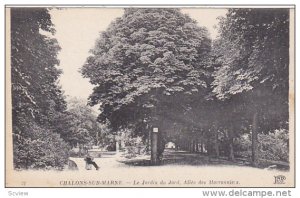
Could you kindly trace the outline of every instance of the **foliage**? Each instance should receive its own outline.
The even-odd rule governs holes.
[[[131,138],[138,136],[145,140],[151,128],[158,126],[161,132],[159,138],[161,146],[166,138],[171,139],[183,147],[189,148],[191,142],[199,141],[207,147],[219,143],[220,153],[233,153],[233,148],[247,152],[252,147],[248,145],[250,131],[259,133],[259,139],[269,139],[274,143],[273,130],[280,128],[288,130],[288,115],[289,17],[288,9],[229,9],[226,17],[220,18],[219,27],[219,36],[212,44],[205,28],[199,26],[188,16],[183,14],[177,9],[141,9],[131,8],[125,10],[124,15],[113,22],[106,31],[102,32],[81,70],[82,75],[90,80],[95,87],[89,98],[89,105],[100,104],[100,113],[98,120],[105,123],[109,123],[113,132],[123,128],[130,128],[134,134]],[[279,156],[270,157],[274,150],[265,149],[260,151],[262,158],[275,158]],[[271,144],[265,146],[275,150]],[[205,148],[210,151],[216,148]],[[278,153],[285,153],[284,149]],[[263,157],[263,150],[267,153]],[[267,134],[268,130],[273,133]],[[259,144],[259,148],[264,147]]]
[[[262,160],[281,161],[288,162],[289,160],[289,152],[288,143],[289,141],[288,130],[284,129],[277,129],[275,130],[270,132],[266,134],[259,134],[258,137],[259,146],[258,154],[260,159]],[[236,139],[235,144],[236,150],[238,155],[243,155],[241,156],[246,157],[250,158],[251,156],[251,136],[248,134],[246,134]]]
[[[261,159],[265,159],[278,161],[282,161],[289,162],[289,155],[288,140],[289,142],[288,130],[284,129],[278,129],[280,130],[276,130],[272,133],[266,134],[259,134],[259,140],[260,144],[259,146],[260,150],[259,154]]]
[[[60,138],[59,134],[54,133],[47,129],[42,128],[33,122],[26,126],[25,130],[28,136],[23,137],[19,138],[14,141],[14,160],[15,168],[47,169],[51,168],[62,169],[68,160],[68,145]]]
[[[66,106],[61,89],[57,84],[57,81],[61,71],[55,67],[60,63],[57,59],[57,55],[60,48],[56,40],[47,36],[41,34],[40,30],[52,33],[54,33],[53,25],[51,22],[49,13],[46,9],[32,8],[30,9],[14,8],[11,11],[11,57],[12,89],[13,115],[14,125],[18,126],[18,116],[27,116],[33,118],[38,122],[44,125],[51,125],[51,115],[65,110]]]
[[[237,112],[242,112],[244,120],[251,119],[254,113],[259,113],[260,119],[260,131],[269,130],[280,127],[287,127],[288,117],[288,96],[289,84],[288,80],[289,68],[289,13],[288,9],[229,9],[225,18],[221,18],[219,25],[220,35],[218,39],[214,42],[213,51],[216,69],[214,73],[214,81],[212,82],[213,92],[218,99],[233,101],[234,106],[232,107]]]
[[[215,72],[215,81],[212,83],[214,87],[214,92],[218,98],[223,99],[239,93],[246,92],[262,84],[273,85],[269,88],[273,91],[284,91],[288,90],[289,41],[289,13],[288,9],[274,9],[270,10],[262,9],[229,9],[226,18],[221,18],[219,24],[220,36],[218,40],[214,42],[214,52],[218,62],[222,66]]]
[[[75,98],[71,98],[68,102],[68,109],[66,113],[61,115],[58,115],[56,119],[58,120],[56,128],[57,127],[59,130],[62,138],[67,142],[75,148],[78,144],[83,145],[91,143],[97,144],[99,142],[101,130],[102,130],[100,124],[96,120],[96,116],[94,111],[90,107],[86,105],[85,101]]]
[[[227,118],[224,128],[234,132],[232,137],[239,137],[240,128],[251,130],[253,135],[252,148],[252,161],[254,166],[257,160],[255,153],[263,154],[259,151],[259,144],[256,144],[257,134],[281,128],[288,129],[289,113],[288,103],[289,79],[289,9],[246,9],[229,9],[226,17],[220,18],[219,27],[220,36],[213,44],[213,55],[215,70],[213,75],[214,79],[211,84],[214,97],[219,100],[223,101],[223,105],[227,105],[227,111],[223,111],[223,116]],[[267,155],[259,157],[272,157],[268,153]],[[258,138],[263,138],[263,134],[260,134]],[[230,112],[230,116],[224,115]]]
[[[133,158],[142,155],[149,154],[147,151],[147,147],[144,142],[142,137],[136,136],[135,138],[133,135],[132,130],[126,129],[122,129],[124,130],[121,130],[116,138],[117,142],[118,140],[122,140],[124,143],[125,148],[124,157],[127,158]]]
[[[180,100],[182,93],[189,94],[200,92],[207,87],[206,79],[209,74],[206,70],[209,65],[209,60],[207,57],[210,51],[210,40],[206,29],[197,25],[195,21],[188,16],[183,14],[177,9],[141,9],[131,8],[125,10],[123,17],[116,19],[100,37],[82,69],[83,76],[89,78],[91,83],[96,85],[90,98],[90,105],[101,104],[99,120],[104,122],[108,119],[113,127],[136,125],[135,127],[145,127],[143,120],[153,121],[153,117],[157,115],[160,111],[164,111],[162,103],[167,102],[175,104],[177,99]]]
[[[58,131],[56,127],[57,122],[56,117],[64,113],[66,109],[66,103],[62,92],[57,83],[61,71],[56,67],[59,63],[57,55],[60,48],[56,40],[51,37],[40,33],[45,32],[53,34],[55,33],[48,10],[44,8],[11,8],[11,77],[12,99],[12,107],[14,166],[20,168],[45,168],[49,166],[58,168],[62,168],[67,159],[66,150],[67,146],[57,133]]]

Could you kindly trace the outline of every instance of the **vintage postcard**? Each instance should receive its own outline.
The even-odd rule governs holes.
[[[294,32],[295,6],[217,6],[104,6],[43,7],[13,6],[6,5],[6,27],[6,187],[162,187],[276,187],[295,187],[295,136],[294,81],[295,59]]]

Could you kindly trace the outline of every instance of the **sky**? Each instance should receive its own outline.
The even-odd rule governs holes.
[[[60,78],[60,84],[67,97],[75,97],[86,100],[91,93],[93,86],[90,84],[88,79],[82,77],[79,71],[89,54],[89,50],[93,48],[96,40],[100,36],[100,32],[105,31],[109,24],[115,19],[122,16],[124,10],[120,8],[65,8],[63,9],[54,9],[50,10],[52,21],[55,26],[56,32],[55,36],[61,48],[58,58],[60,62],[59,68],[63,70],[63,73]],[[207,27],[213,40],[217,35],[217,31],[214,27],[217,23],[217,17],[226,15],[226,9],[214,9],[192,8],[181,9],[183,13],[189,14],[191,18],[195,19],[199,25]]]

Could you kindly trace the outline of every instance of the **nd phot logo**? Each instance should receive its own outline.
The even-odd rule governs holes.
[[[287,178],[283,175],[277,175],[279,176],[274,176],[275,182],[274,180],[274,184],[284,184],[286,179]]]

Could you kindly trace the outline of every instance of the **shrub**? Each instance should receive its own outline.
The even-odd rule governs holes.
[[[281,161],[288,162],[289,158],[289,154],[288,141],[289,141],[288,130],[284,129],[278,129],[265,134],[258,134],[258,153],[259,159],[264,160]],[[238,155],[245,157],[251,158],[251,136],[249,135],[243,135],[235,141],[235,147]]]
[[[28,168],[35,169],[48,169],[52,168],[60,170],[67,164],[68,158],[68,154],[69,146],[60,137],[60,135],[49,130],[44,129],[35,124],[33,124],[30,128],[24,130],[31,130],[24,133],[31,134],[24,137],[20,138],[15,137],[14,142],[14,149],[13,147],[14,155],[14,164],[15,168],[28,169]]]
[[[121,131],[117,137],[116,140],[120,140],[124,141],[124,147],[125,145],[124,152],[124,157],[128,158],[132,158],[136,157],[140,155],[144,155],[148,154],[146,146],[144,143],[142,138],[138,136],[136,137],[132,137],[131,132],[129,129],[125,129]]]
[[[274,132],[266,134],[259,134],[258,139],[259,137],[259,156],[262,160],[263,159],[278,161],[283,161],[288,162],[289,160],[289,152],[288,143],[289,139],[288,134],[288,130],[284,129],[278,129],[280,130],[275,130]]]

